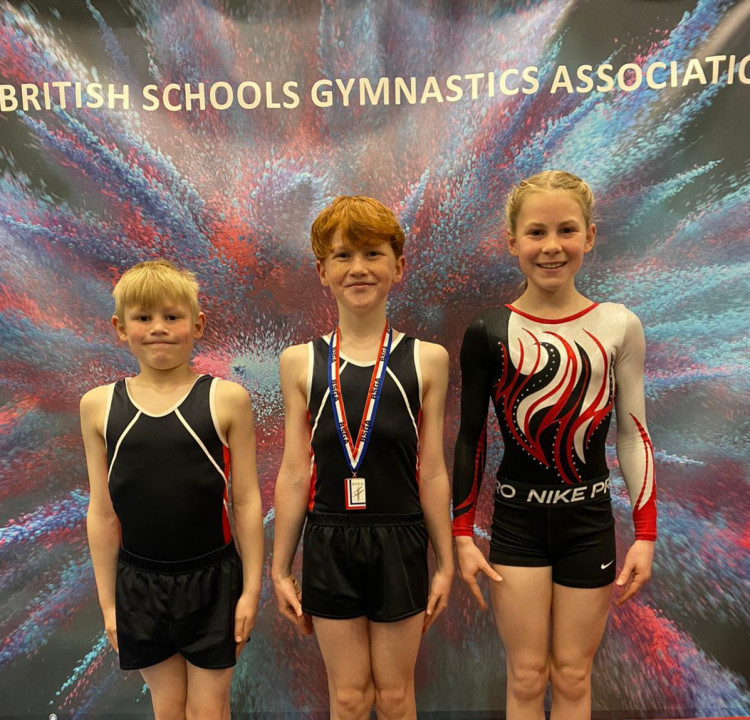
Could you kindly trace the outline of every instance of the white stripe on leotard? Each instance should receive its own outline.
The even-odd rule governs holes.
[[[207,449],[204,444],[192,428],[178,409],[174,411],[180,421],[203,451],[211,463],[217,470],[224,480],[225,484],[227,483],[227,478],[223,470],[216,462]]]
[[[120,447],[127,434],[134,425],[143,412],[139,409],[131,421],[123,431],[118,440],[113,455],[112,460],[109,467],[107,479],[109,483],[112,470],[115,464]]]

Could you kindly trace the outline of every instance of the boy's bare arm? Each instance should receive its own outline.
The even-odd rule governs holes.
[[[446,606],[454,573],[450,518],[450,486],[443,451],[443,430],[444,412],[448,381],[448,354],[442,346],[431,343],[420,342],[420,363],[424,384],[419,444],[420,500],[425,519],[425,523],[436,559],[436,571],[432,581],[425,622],[425,631]]]
[[[301,594],[296,580],[290,572],[304,523],[308,503],[310,476],[310,432],[307,417],[307,401],[305,388],[307,380],[308,350],[304,344],[285,349],[280,358],[280,378],[285,410],[285,433],[283,459],[277,478],[274,497],[275,523],[272,575],[279,611],[297,627],[300,632],[307,634],[311,632],[311,620],[301,612]]]
[[[80,404],[81,427],[85,450],[90,490],[90,496],[87,514],[87,533],[99,600],[109,641],[117,651],[115,612],[115,585],[120,539],[120,526],[109,495],[106,447],[103,434],[103,427],[108,391],[107,385],[93,389],[84,395]]]
[[[220,422],[225,427],[231,462],[232,504],[236,533],[243,570],[243,589],[235,610],[235,641],[242,646],[247,640],[256,622],[260,594],[264,548],[261,501],[257,473],[254,421],[251,402],[246,390],[234,382],[222,381],[217,385],[216,404]]]

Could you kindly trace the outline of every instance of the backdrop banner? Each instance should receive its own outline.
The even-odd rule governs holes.
[[[277,377],[280,350],[331,330],[336,306],[316,277],[308,232],[315,215],[338,194],[370,194],[394,209],[407,232],[405,281],[394,290],[388,313],[395,327],[449,348],[451,371],[445,438],[449,467],[458,423],[458,352],[464,328],[478,313],[514,299],[522,276],[505,247],[504,196],[521,178],[544,169],[567,169],[589,181],[596,195],[597,244],[579,275],[579,289],[594,300],[623,302],[642,319],[648,344],[646,383],[649,423],[656,451],[660,530],[652,582],[633,601],[613,610],[594,668],[594,711],[597,718],[750,715],[750,494],[748,490],[749,323],[750,181],[750,0],[510,0],[491,2],[308,0],[99,0],[0,4],[0,718],[150,718],[150,701],[139,673],[122,673],[104,635],[85,532],[88,486],[78,418],[78,400],[86,390],[136,371],[135,361],[111,329],[112,285],[123,269],[141,260],[164,257],[197,272],[209,326],[195,354],[195,368],[244,384],[255,403],[267,562],[258,623],[236,669],[231,698],[237,717],[328,717],[325,671],[314,638],[300,638],[277,613],[269,571],[274,524],[273,487],[283,445],[283,409]],[[490,612],[481,613],[458,578],[449,608],[425,637],[417,665],[417,702],[425,717],[490,718],[505,712],[505,658]],[[634,531],[611,437],[609,450],[620,566]],[[486,550],[494,483],[484,485],[474,533]],[[487,473],[494,473],[503,446],[494,428]]]

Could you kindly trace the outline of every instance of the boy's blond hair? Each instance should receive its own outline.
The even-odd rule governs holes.
[[[356,246],[375,245],[385,242],[389,242],[397,258],[403,254],[405,235],[393,212],[377,200],[364,196],[339,196],[331,204],[319,213],[311,228],[311,245],[317,260],[322,261],[331,253],[332,239],[337,229],[341,230],[343,237]]]
[[[124,321],[125,307],[138,307],[149,309],[161,304],[172,302],[184,303],[190,307],[193,319],[197,318],[200,311],[198,299],[199,286],[196,277],[191,271],[180,269],[167,260],[156,260],[139,263],[127,270],[120,278],[112,292],[115,302],[115,314],[120,321]]]

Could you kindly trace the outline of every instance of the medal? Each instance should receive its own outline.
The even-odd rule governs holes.
[[[328,379],[334,423],[352,475],[345,479],[345,505],[347,510],[366,509],[366,483],[364,478],[358,477],[357,473],[362,463],[368,446],[387,367],[392,341],[392,330],[387,320],[378,351],[378,358],[375,364],[356,442],[353,443],[346,416],[340,382],[339,348],[340,344],[340,332],[338,326],[330,337]]]

